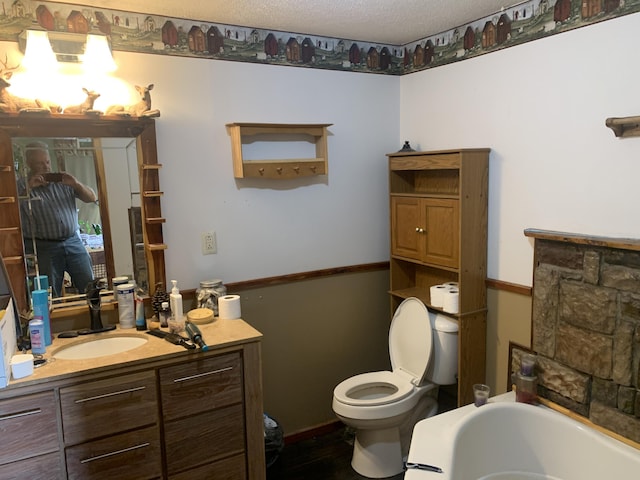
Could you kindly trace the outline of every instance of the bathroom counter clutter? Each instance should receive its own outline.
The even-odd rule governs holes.
[[[605,478],[628,479],[635,478],[640,470],[640,451],[632,447],[553,409],[540,405],[532,405],[516,402],[515,392],[509,392],[489,399],[488,404],[478,407],[472,404],[420,421],[414,429],[407,463],[410,467],[405,474],[405,480],[497,479],[523,480],[544,479],[567,480],[573,479],[598,480]]]
[[[264,444],[261,360],[261,333],[242,320],[217,320],[212,323],[198,326],[204,341],[203,348],[187,348],[135,329],[122,329],[70,338],[56,338],[46,351],[47,363],[35,369],[33,374],[10,382],[6,388],[0,389],[0,416],[4,447],[0,452],[1,478],[43,478],[54,479],[117,478],[121,480],[140,478],[218,478],[264,480],[266,474]]]
[[[132,366],[174,357],[178,355],[193,357],[203,353],[200,349],[188,350],[179,345],[175,345],[155,336],[130,328],[122,330],[118,324],[116,330],[70,338],[58,338],[56,333],[52,345],[48,346],[44,358],[48,361],[42,366],[34,369],[33,375],[9,382],[9,389],[14,386],[33,384],[75,376],[84,372],[96,373],[110,368]],[[262,334],[242,320],[230,320],[219,319],[207,325],[199,325],[204,340],[211,350],[218,349],[261,338]],[[93,358],[85,358],[77,360],[67,360],[54,357],[62,350],[71,346],[115,337],[126,337],[147,339],[145,343],[129,350],[108,355],[103,355]],[[0,399],[3,393],[0,389]]]

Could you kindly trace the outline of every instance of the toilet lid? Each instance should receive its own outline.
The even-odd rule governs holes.
[[[423,303],[415,297],[411,297],[404,300],[396,310],[391,323],[389,335],[389,351],[392,368],[394,372],[407,377],[415,385],[421,384],[429,366],[432,354],[432,327],[431,314]]]

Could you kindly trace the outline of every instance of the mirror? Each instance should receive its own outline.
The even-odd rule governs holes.
[[[0,177],[0,203],[4,209],[1,199],[15,195],[17,200],[10,209],[19,211],[18,231],[6,230],[6,226],[0,224],[0,240],[3,231],[14,234],[13,242],[0,241],[0,252],[5,260],[9,257],[11,283],[18,303],[27,298],[31,287],[29,280],[39,274],[37,242],[28,235],[33,221],[29,204],[38,188],[27,194],[20,192],[20,185],[25,183],[29,171],[25,159],[34,142],[44,142],[49,152],[52,172],[66,172],[97,193],[97,202],[77,202],[78,224],[81,240],[91,260],[91,267],[96,278],[107,278],[111,288],[111,279],[121,275],[129,276],[150,295],[157,282],[165,282],[162,230],[163,219],[160,212],[160,196],[159,182],[154,119],[149,118],[97,117],[58,115],[35,117],[27,115],[2,115],[0,119],[0,166],[10,164],[15,170],[14,182],[17,186],[14,193],[6,176]],[[68,301],[85,301],[82,292],[73,283],[70,274],[66,274],[61,296],[54,304],[61,305]],[[15,245],[18,238],[22,244],[18,250]],[[20,253],[23,261],[17,261],[16,253]]]
[[[65,271],[59,282],[55,282],[46,269],[46,255],[52,244],[51,238],[60,238],[60,233],[45,227],[56,213],[48,210],[51,206],[41,204],[50,189],[60,189],[64,192],[70,190],[65,187],[45,185],[41,187],[31,188],[29,179],[34,175],[26,158],[37,156],[39,151],[46,149],[50,172],[43,175],[51,184],[61,180],[59,172],[65,172],[95,193],[95,201],[86,202],[77,198],[67,204],[72,205],[77,217],[64,233],[65,238],[73,232],[73,238],[82,243],[80,258],[88,256],[89,266],[94,278],[110,279],[125,276],[133,280],[147,294],[149,289],[143,250],[141,263],[136,255],[137,247],[141,242],[141,225],[138,220],[140,209],[138,166],[135,139],[129,138],[88,139],[84,138],[43,138],[21,137],[12,139],[12,147],[17,176],[21,223],[25,251],[27,255],[27,277],[32,280],[41,274],[47,274],[53,297],[74,297],[85,292],[86,280],[77,283],[69,271]],[[45,188],[44,197],[40,191]]]

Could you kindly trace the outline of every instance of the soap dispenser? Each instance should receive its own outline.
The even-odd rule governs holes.
[[[171,316],[169,322],[171,332],[178,333],[184,331],[184,320],[182,296],[177,286],[177,280],[171,280],[172,284],[172,289],[170,295],[170,300]]]

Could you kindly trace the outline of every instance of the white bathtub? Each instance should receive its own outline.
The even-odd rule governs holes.
[[[473,404],[418,422],[413,433],[408,462],[431,465],[441,468],[443,473],[411,469],[406,472],[404,480],[426,480],[430,479],[451,480],[601,480],[606,479],[625,480],[640,479],[640,451],[548,408],[516,403],[512,392],[494,398],[487,405],[477,408]]]

